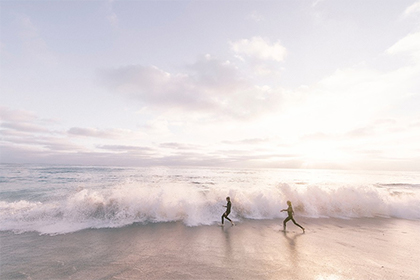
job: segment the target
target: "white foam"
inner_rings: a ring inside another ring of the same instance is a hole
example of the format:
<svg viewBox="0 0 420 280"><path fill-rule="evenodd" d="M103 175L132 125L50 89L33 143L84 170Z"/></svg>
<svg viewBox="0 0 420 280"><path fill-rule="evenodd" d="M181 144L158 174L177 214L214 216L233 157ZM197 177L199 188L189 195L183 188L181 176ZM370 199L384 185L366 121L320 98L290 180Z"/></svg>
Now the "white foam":
<svg viewBox="0 0 420 280"><path fill-rule="evenodd" d="M362 217L395 217L409 219L420 219L420 194L409 190L402 192L391 192L387 189L376 188L372 186L345 186L336 188L312 186L292 186L288 184L280 184L276 186L258 187L249 187L214 185L204 187L187 184L179 184L149 185L136 183L117 186L111 189L79 189L61 201L33 202L23 200L15 202L0 201L0 230L11 230L16 232L35 231L46 234L66 233L88 228L101 228L120 227L136 223L148 223L182 221L189 226L209 225L219 222L222 214L226 209L221 206L226 205L225 197L229 195L232 200L232 213L230 217L236 220L245 218L252 219L263 219L284 218L286 214L279 211L287 207L286 201L291 199L296 215L314 218L325 217L355 218Z"/></svg>

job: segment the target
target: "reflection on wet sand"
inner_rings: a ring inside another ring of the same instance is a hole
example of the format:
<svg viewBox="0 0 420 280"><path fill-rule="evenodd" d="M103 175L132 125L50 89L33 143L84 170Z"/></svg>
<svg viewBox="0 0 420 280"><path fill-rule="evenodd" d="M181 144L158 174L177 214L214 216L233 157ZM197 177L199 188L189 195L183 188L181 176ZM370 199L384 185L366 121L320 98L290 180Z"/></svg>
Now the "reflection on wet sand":
<svg viewBox="0 0 420 280"><path fill-rule="evenodd" d="M288 270L293 274L288 276L293 276L293 278L298 279L300 279L302 275L301 274L301 266L299 250L300 249L297 240L305 233L292 233L292 234L285 231L283 231L283 235L285 238L288 244L287 249L288 247L289 255L288 262L284 263L290 268Z"/></svg>

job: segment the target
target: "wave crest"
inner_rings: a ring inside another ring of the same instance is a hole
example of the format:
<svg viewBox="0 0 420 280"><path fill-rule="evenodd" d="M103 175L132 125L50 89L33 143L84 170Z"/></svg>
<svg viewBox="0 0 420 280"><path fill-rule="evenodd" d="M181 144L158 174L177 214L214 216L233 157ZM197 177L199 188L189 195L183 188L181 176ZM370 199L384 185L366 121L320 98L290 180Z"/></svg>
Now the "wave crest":
<svg viewBox="0 0 420 280"><path fill-rule="evenodd" d="M286 215L279 210L286 208L286 201L291 199L296 215L313 218L328 217L350 218L367 217L394 217L408 219L420 219L420 195L416 192L406 189L397 191L393 189L371 187L357 187L351 186L335 188L312 186L292 186L285 183L270 187L238 188L219 187L214 185L209 187L187 185L183 186L123 186L112 189L80 189L70 195L65 199L60 201L34 202L23 200L15 202L0 201L0 230L11 230L15 232L36 231L46 234L54 234L71 232L87 228L105 228L120 227L136 223L148 223L182 221L188 226L209 225L218 222L226 204L225 198L228 194L232 198L233 206L231 217L235 219L267 219L282 218Z"/></svg>

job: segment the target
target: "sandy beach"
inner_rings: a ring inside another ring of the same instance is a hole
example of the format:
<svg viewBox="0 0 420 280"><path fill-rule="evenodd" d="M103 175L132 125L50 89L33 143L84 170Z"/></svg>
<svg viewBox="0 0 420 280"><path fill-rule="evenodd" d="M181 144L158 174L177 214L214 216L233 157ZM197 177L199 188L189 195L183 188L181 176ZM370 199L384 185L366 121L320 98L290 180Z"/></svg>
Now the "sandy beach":
<svg viewBox="0 0 420 280"><path fill-rule="evenodd" d="M340 219L310 219L296 218L307 229L305 234L290 222L286 233L282 233L281 220L247 220L239 221L236 226L208 226L188 227L181 223L162 223L143 225L139 224L117 229L90 229L72 233L52 236L33 233L16 234L9 232L1 232L1 279L201 279L392 279L420 279L420 221L383 218L368 218L348 220Z"/></svg>

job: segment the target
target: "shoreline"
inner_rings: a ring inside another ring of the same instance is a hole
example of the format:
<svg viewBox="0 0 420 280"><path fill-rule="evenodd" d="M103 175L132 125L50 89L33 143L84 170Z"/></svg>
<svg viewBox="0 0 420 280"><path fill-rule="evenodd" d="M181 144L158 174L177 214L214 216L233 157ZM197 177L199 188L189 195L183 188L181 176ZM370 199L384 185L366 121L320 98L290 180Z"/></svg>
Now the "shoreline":
<svg viewBox="0 0 420 280"><path fill-rule="evenodd" d="M333 218L315 219L296 217L297 222L306 228L304 233L290 221L287 225L287 233L281 232L283 219L263 220L249 220L235 221L235 227L227 223L223 228L217 225L190 227L178 222L126 226L122 228L88 229L72 233L50 236L32 232L17 234L10 232L0 232L1 256L0 278L5 279L221 279L369 279L417 279L420 274L420 247L420 221L406 220L390 218L361 218L348 220Z"/></svg>

